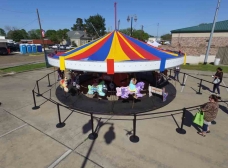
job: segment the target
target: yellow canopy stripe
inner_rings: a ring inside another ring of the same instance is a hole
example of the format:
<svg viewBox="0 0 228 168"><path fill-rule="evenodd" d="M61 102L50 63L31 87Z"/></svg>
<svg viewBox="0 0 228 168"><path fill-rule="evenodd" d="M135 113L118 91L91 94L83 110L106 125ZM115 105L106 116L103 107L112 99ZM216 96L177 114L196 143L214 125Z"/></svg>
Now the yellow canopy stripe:
<svg viewBox="0 0 228 168"><path fill-rule="evenodd" d="M108 56L107 55L106 60L109 59L114 59L114 61L119 61L130 60L130 58L126 55L122 49L117 36L116 32L114 32L113 40L112 43Z"/></svg>
<svg viewBox="0 0 228 168"><path fill-rule="evenodd" d="M120 35L121 39L129 46L131 50L135 52L138 56L144 59L144 57L138 52L127 42L125 38L123 38L123 37L118 31L118 35Z"/></svg>
<svg viewBox="0 0 228 168"><path fill-rule="evenodd" d="M68 58L74 57L88 50L104 39L104 38L112 33L112 32L108 34L97 41L90 45L89 45L86 47L77 51L72 53L73 54L69 54L68 56L65 56L65 59L70 59Z"/></svg>

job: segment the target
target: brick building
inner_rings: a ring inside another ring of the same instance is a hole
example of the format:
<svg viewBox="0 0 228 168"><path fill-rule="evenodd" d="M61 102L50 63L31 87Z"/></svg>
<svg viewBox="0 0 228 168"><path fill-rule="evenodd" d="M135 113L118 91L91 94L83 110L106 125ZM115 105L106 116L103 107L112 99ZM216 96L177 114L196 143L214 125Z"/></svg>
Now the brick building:
<svg viewBox="0 0 228 168"><path fill-rule="evenodd" d="M173 30L171 31L172 35L171 46L180 50L188 50L187 53L191 53L195 50L194 54L205 54L209 39L211 30L212 30L212 23L208 23L210 24L201 24L196 26L184 28ZM214 31L213 38L211 44L211 54L215 55L216 54L219 47L223 47L228 46L228 20L224 20L226 21L220 21L216 23Z"/></svg>
<svg viewBox="0 0 228 168"><path fill-rule="evenodd" d="M43 44L41 39L21 39L20 43L35 44ZM44 39L44 44L47 45L53 45L54 43L52 41L48 39Z"/></svg>

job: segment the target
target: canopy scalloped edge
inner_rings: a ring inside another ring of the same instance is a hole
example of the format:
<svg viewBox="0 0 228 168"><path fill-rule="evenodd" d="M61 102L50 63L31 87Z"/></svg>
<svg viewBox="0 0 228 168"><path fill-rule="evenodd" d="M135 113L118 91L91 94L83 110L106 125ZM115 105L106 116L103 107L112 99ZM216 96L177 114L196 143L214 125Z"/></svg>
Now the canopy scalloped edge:
<svg viewBox="0 0 228 168"><path fill-rule="evenodd" d="M146 60L144 61L130 61L114 62L114 71L115 73L132 72L140 72L147 71L160 70L160 68L161 60L155 61L150 61ZM71 60L65 60L65 67L66 69L82 71L93 72L100 72L107 73L107 63L104 61L95 61L77 60L79 61ZM166 69L178 66L183 64L184 62L184 56L174 58L170 59L166 59L164 68ZM47 57L48 61L49 64L56 67L60 67L60 63L59 59L54 58L50 57Z"/></svg>

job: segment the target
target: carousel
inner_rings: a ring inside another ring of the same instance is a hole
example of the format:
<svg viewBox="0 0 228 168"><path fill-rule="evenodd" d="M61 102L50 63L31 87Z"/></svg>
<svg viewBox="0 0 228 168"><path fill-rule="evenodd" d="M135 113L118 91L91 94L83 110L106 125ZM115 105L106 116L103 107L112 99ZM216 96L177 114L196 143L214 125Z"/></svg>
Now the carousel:
<svg viewBox="0 0 228 168"><path fill-rule="evenodd" d="M186 59L186 55L180 52L174 52L160 49L128 36L116 30L100 38L89 43L64 53L49 55L47 58L49 64L55 67L59 68L58 72L60 83L56 90L56 96L60 102L70 107L83 112L105 114L125 114L140 113L154 110L162 107L168 104L175 98L176 90L174 86L169 82L169 78L167 75L167 69L179 66L184 63Z"/></svg>

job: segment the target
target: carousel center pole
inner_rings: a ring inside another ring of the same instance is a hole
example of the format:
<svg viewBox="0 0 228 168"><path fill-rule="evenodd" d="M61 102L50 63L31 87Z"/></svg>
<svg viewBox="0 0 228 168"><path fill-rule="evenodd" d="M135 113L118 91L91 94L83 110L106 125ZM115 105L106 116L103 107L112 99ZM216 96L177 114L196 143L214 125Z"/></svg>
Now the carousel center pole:
<svg viewBox="0 0 228 168"><path fill-rule="evenodd" d="M117 12L116 7L117 3L115 1L114 5L115 9L115 30L117 30Z"/></svg>

